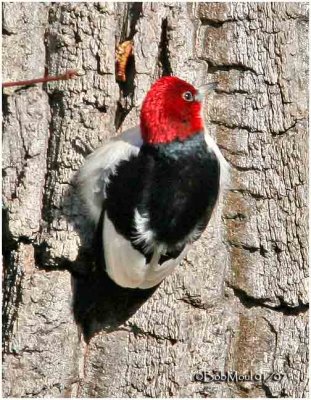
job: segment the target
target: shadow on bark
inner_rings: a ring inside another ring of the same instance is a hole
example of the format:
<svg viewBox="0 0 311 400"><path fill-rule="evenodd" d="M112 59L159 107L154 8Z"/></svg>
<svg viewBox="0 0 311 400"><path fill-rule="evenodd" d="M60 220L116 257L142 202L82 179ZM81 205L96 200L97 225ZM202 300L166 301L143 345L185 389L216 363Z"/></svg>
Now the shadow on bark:
<svg viewBox="0 0 311 400"><path fill-rule="evenodd" d="M80 200L74 184L67 193L66 198L66 203L76 204L81 211L81 215L76 217L72 216L67 218L73 224L81 239L82 243L77 260L73 263L68 268L72 275L73 305L73 311L76 323L79 325L84 336L85 341L89 342L94 335L102 330L110 332L115 330L133 315L155 291L157 287L145 290L124 288L117 285L109 278L105 270L104 256L102 242L103 212L97 227L91 230L90 223L84 218L80 218L83 213L83 205ZM91 245L89 238L91 234L94 237Z"/></svg>
<svg viewBox="0 0 311 400"><path fill-rule="evenodd" d="M75 320L81 328L86 342L89 342L92 337L97 333L102 330L110 332L115 330L133 315L154 292L156 288L149 289L149 290L129 289L119 287L112 281L104 271L99 268L85 277L74 277L73 289L74 295L74 300L73 307Z"/></svg>
<svg viewBox="0 0 311 400"><path fill-rule="evenodd" d="M18 248L18 243L16 242L11 234L9 227L9 217L7 208L3 205L2 214L2 229L3 265L2 288L2 294L3 298L2 305L2 347L4 351L9 351L10 341L13 331L15 322L17 318L17 313L19 305L22 300L22 292L21 288L22 284L23 274L19 265L13 262L13 252L16 252ZM19 242L23 242L25 238L21 237Z"/></svg>

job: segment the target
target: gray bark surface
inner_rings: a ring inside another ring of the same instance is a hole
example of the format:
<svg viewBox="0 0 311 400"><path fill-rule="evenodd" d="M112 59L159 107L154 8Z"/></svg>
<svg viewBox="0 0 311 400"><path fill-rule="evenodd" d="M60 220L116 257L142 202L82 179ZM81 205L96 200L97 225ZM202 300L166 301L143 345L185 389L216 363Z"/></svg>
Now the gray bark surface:
<svg viewBox="0 0 311 400"><path fill-rule="evenodd" d="M3 81L9 81L41 77L46 65L51 75L77 68L84 73L76 79L4 91L3 167L4 229L3 337L4 341L3 396L11 397L308 397L308 300L307 287L308 263L307 232L308 12L306 3L4 3L3 8ZM77 195L76 175L86 155L107 139L138 123L141 102L150 86L159 76L174 74L198 86L209 81L219 81L218 89L208 100L204 110L207 125L231 166L231 188L201 239L197 241L180 267L153 292L137 295L108 286L94 268L91 239L94 228L88 222ZM255 382L195 382L195 373L211 370L225 372L275 374L273 378ZM115 77L115 46L126 39L134 41L134 57L126 84L117 83Z"/></svg>

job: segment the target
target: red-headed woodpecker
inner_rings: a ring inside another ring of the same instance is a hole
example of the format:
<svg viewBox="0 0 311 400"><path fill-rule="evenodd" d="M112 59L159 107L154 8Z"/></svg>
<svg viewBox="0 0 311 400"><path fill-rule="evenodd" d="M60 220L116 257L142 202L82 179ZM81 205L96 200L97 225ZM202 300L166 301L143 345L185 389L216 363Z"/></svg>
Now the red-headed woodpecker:
<svg viewBox="0 0 311 400"><path fill-rule="evenodd" d="M222 178L226 172L227 164L215 142L204 130L201 106L203 95L190 84L176 77L162 77L152 85L143 102L140 118L140 126L129 130L104 145L88 156L81 170L79 181L82 197L93 220L97 223L102 215L102 242L106 271L110 278L121 287L146 289L155 286L171 273L185 256L192 242L199 238L207 225L217 202Z"/></svg>

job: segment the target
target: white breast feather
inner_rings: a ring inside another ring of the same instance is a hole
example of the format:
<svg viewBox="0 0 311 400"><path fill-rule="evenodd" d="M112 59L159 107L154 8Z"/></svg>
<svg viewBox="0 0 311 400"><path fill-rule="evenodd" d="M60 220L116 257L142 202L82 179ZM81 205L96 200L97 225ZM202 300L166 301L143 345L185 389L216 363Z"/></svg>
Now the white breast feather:
<svg viewBox="0 0 311 400"><path fill-rule="evenodd" d="M213 138L205 131L205 140L209 149L211 149L215 154L220 164L220 190L224 190L224 189L228 188L230 181L230 167L228 163L223 156L219 148Z"/></svg>

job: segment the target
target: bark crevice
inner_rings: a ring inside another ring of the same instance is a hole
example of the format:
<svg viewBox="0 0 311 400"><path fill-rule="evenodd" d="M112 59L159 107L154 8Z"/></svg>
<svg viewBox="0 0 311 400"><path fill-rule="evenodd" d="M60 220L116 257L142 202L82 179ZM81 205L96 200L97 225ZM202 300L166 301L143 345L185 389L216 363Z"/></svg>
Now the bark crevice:
<svg viewBox="0 0 311 400"><path fill-rule="evenodd" d="M159 45L159 63L161 67L162 71L162 76L169 76L173 74L173 72L170 60L169 41L169 30L168 19L167 17L162 20L161 29L161 37Z"/></svg>
<svg viewBox="0 0 311 400"><path fill-rule="evenodd" d="M307 313L309 309L309 304L302 304L302 303L298 306L291 306L285 303L283 299L279 297L278 299L280 304L275 306L267 304L266 302L271 302L271 298L257 298L250 296L247 292L240 288L236 287L231 284L227 282L227 286L233 290L234 294L239 300L243 306L249 309L254 307L258 307L268 309L282 314L286 316L297 316L304 313Z"/></svg>

